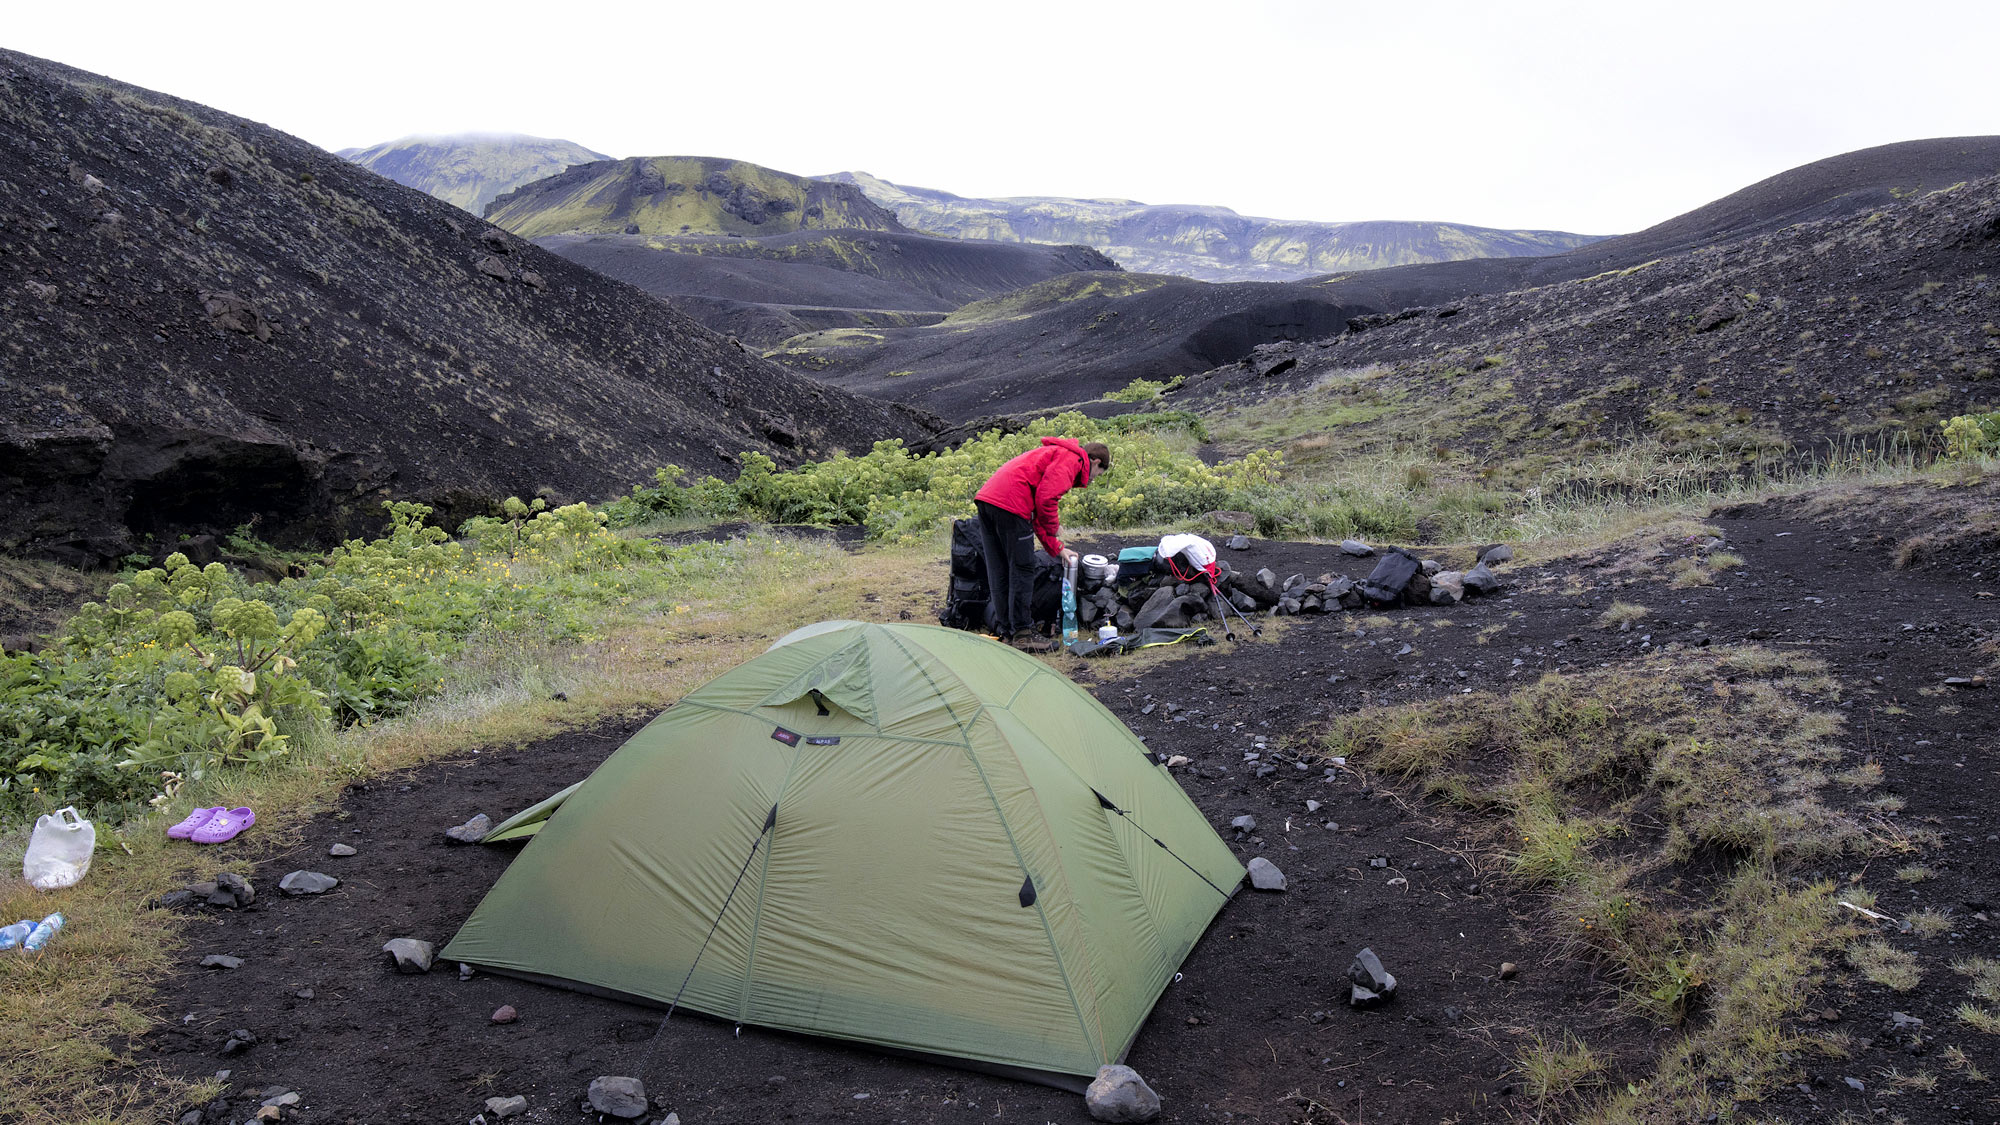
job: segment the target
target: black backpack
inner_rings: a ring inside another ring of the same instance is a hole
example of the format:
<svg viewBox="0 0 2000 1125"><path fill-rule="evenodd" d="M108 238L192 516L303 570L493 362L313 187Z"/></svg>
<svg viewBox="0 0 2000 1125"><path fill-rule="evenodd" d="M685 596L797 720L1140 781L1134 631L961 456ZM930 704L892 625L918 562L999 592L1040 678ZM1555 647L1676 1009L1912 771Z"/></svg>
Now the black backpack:
<svg viewBox="0 0 2000 1125"><path fill-rule="evenodd" d="M960 519L953 522L951 546L950 577L944 603L938 614L941 626L979 632L988 627L988 607L989 593L986 578L982 537L977 519Z"/></svg>
<svg viewBox="0 0 2000 1125"><path fill-rule="evenodd" d="M953 522L949 583L944 602L938 613L940 624L946 627L970 631L992 631L992 616L986 574L982 534L977 519L960 519ZM1035 556L1037 565L1031 611L1037 623L1053 623L1060 617L1062 567L1059 561L1037 549Z"/></svg>
<svg viewBox="0 0 2000 1125"><path fill-rule="evenodd" d="M1387 549L1370 575L1354 587L1370 605L1378 607L1394 606L1399 603L1414 577L1421 569L1421 560L1403 548L1392 547Z"/></svg>

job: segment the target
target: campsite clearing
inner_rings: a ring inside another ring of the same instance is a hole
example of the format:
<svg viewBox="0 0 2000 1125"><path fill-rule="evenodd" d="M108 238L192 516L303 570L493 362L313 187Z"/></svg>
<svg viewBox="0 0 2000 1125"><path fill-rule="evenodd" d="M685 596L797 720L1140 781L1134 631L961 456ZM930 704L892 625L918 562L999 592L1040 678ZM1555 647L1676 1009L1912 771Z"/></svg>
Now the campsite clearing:
<svg viewBox="0 0 2000 1125"><path fill-rule="evenodd" d="M1673 584L1680 543L1633 539L1581 556L1507 568L1505 595L1444 610L1294 619L1274 639L1146 662L1132 679L1112 660L1064 666L1155 750L1191 758L1174 776L1244 861L1262 854L1287 875L1284 894L1240 893L1218 917L1142 1030L1129 1060L1164 1097L1164 1120L1283 1122L1476 1120L1560 1105L1575 1120L1611 1090L1649 1092L1680 1033L1636 1003L1615 964L1565 936L1551 892L1521 876L1494 839L1495 814L1422 796L1425 784L1329 764L1325 735L1341 717L1483 693L1518 697L1544 674L1665 664L1713 670L1712 652L1806 654L1826 667L1805 705L1840 719L1819 795L1870 826L1865 852L1786 862L1779 885L1836 881L1840 896L1898 919L1931 909L1950 918L1942 930L1874 925L1881 941L1914 959L1922 985L1903 993L1849 971L1837 949L1797 968L1796 1005L1772 1017L1787 1058L1741 1091L1729 1056L1698 1065L1695 1088L1716 1103L1761 1091L1763 1114L1808 1121L1876 1107L1940 1123L1991 1117L1975 1072L2000 1073L1993 1039L1953 1019L1970 986L1947 969L1953 959L2000 954L2000 931L1980 916L2000 873L1989 845L1992 693L1942 688L1946 677L1993 665L2000 605L1979 595L2000 572L2000 542L1965 541L1943 557L1897 570L1898 549L1948 523L1934 505L1951 494L1927 483L1828 500L1793 499L1722 513L1707 522L1745 562L1702 585ZM300 1090L307 1120L417 1121L475 1112L489 1096L526 1095L532 1120L568 1120L591 1076L635 1072L684 1121L1084 1121L1083 1105L1070 1093L884 1056L853 1046L680 1015L654 1040L660 1012L444 965L424 976L396 976L377 951L388 937L449 938L510 862L510 849L445 846L441 832L479 810L504 815L586 775L650 714L370 779L305 828L298 846L257 866L258 885L309 864L344 880L336 892L304 900L262 895L252 911L205 915L190 926L185 969L164 983L164 1026L135 1042L135 1058L192 1078L230 1067L234 1115L249 1090ZM1386 1008L1347 1008L1344 971L1365 944L1402 983ZM1281 572L1348 568L1330 545L1258 543L1244 557ZM1710 1026L1721 998L1699 964L1683 1026ZM1924 1058L1879 1029L1892 1010L1926 1020ZM1709 886L1735 859L1707 848L1688 857L1683 882ZM1758 693L1757 673L1690 681L1689 691ZM247 1026L261 1042L231 1060L216 1055L230 1030ZM1598 622L1616 602L1650 611L1627 631ZM1930 877L1898 880L1899 849L1920 855ZM212 951L245 958L222 976L194 966ZM1818 939L1851 923L1813 913ZM1926 1073L1931 1092L1880 1075ZM513 1024L489 1023L501 1003L519 1010ZM342 861L325 856L335 841L360 849ZM1991 489L1973 489L1959 503L1991 504ZM1247 813L1258 828L1238 835L1228 822Z"/></svg>

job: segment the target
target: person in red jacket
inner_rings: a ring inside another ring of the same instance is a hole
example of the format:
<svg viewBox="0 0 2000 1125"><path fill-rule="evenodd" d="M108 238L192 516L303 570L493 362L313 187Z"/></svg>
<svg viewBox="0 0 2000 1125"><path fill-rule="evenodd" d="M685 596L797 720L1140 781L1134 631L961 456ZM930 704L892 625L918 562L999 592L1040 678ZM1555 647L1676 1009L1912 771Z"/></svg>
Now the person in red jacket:
<svg viewBox="0 0 2000 1125"><path fill-rule="evenodd" d="M1054 643L1033 633L1032 597L1035 573L1034 542L1038 537L1048 553L1068 566L1078 555L1063 545L1059 537L1058 501L1070 488L1088 486L1093 478L1110 468L1110 452L1102 442L1079 443L1069 438L1044 437L1038 446L1004 463L975 495L994 627L1000 639L1028 651L1050 651Z"/></svg>

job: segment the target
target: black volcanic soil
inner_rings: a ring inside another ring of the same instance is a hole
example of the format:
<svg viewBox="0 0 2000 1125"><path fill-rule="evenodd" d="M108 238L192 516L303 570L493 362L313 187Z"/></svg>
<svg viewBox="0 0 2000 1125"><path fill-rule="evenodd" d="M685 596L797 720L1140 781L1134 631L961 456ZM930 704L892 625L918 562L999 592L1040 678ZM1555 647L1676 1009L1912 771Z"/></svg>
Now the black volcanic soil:
<svg viewBox="0 0 2000 1125"><path fill-rule="evenodd" d="M1890 939L1934 957L2000 953L2000 927L1970 917L2000 889L1992 800L1994 690L1939 696L1941 677L1972 671L2000 630L2000 535L1942 528L1919 486L1900 510L1878 504L1863 515L1788 500L1722 513L1712 520L1749 564L1716 588L1617 587L1615 596L1653 609L1643 634L1591 628L1614 595L1589 558L1556 569L1508 568L1508 594L1446 610L1408 609L1357 638L1343 616L1291 619L1277 643L1214 647L1125 680L1117 663L1078 663L1073 672L1156 749L1195 759L1175 776L1227 837L1230 817L1250 812L1261 827L1237 852L1273 858L1292 882L1281 896L1242 891L1223 911L1141 1033L1130 1060L1163 1095L1168 1122L1486 1121L1529 1111L1508 1063L1528 1030L1570 1028L1627 1060L1659 1047L1657 1032L1614 1011L1611 988L1585 963L1552 957L1532 932L1539 899L1510 893L1461 850L1472 824L1346 773L1330 781L1286 761L1334 714L1364 706L1517 686L1544 672L1614 665L1651 643L1795 646L1827 661L1842 685L1849 749L1881 761L1888 790L1909 800L1903 820L1945 832L1922 897L1957 909L1951 937ZM489 975L395 976L377 949L393 935L445 942L509 861L509 849L447 846L440 831L477 811L505 814L589 773L644 717L521 747L501 747L353 787L337 812L309 824L299 847L260 866L255 907L192 924L183 974L165 983L163 1027L141 1040L141 1055L191 1077L228 1067L230 1092L205 1120L241 1121L271 1086L300 1091L302 1120L332 1122L465 1120L490 1096L527 1095L530 1122L575 1120L582 1089L598 1073L642 1074L657 1100L689 1124L787 1121L1085 1122L1076 1096L798 1037L678 1015L651 1045L659 1012ZM1818 998L1856 1038L1853 1058L1802 1062L1799 1082L1766 1107L1793 1121L1883 1110L1928 1122L1991 1121L1989 1096L1945 1073L1935 1095L1884 1096L1877 1073L1921 1063L1872 1038L1889 1010L1910 1012L1989 1072L2000 1070L2000 1049L1951 1023L1962 989L1940 966L1917 992L1896 994L1840 976ZM1390 1007L1364 1013L1343 1006L1341 976L1355 949L1372 946L1403 984ZM1231 561L1301 572L1366 570L1328 546L1260 542ZM320 899L286 899L270 891L294 867L330 872L344 885ZM1933 564L1894 570L1897 545L1920 535L1957 537ZM1278 775L1255 780L1241 755L1266 736ZM262 1041L239 1058L218 1057L225 1036L242 1026ZM245 957L233 973L193 969L204 953ZM521 1012L512 1026L487 1022L501 1003ZM335 841L361 849L349 860L326 856ZM1507 960L1523 966L1517 980L1496 978ZM1491 625L1503 630L1485 647L1471 639ZM1422 631L1417 655L1395 655Z"/></svg>
<svg viewBox="0 0 2000 1125"><path fill-rule="evenodd" d="M990 414L1027 412L1098 397L1140 378L1163 381L1238 361L1262 344L1316 340L1341 331L1350 318L1375 311L1374 306L1341 305L1318 287L1295 283L1212 284L1178 280L1125 297L1090 296L1049 306L1028 317L967 326L949 324L892 331L879 346L830 348L808 356L781 356L780 361L815 373L828 382L862 394L892 395L959 421Z"/></svg>
<svg viewBox="0 0 2000 1125"><path fill-rule="evenodd" d="M12 52L0 54L0 321L8 346L0 374L0 505L10 513L0 549L89 564L186 531L226 532L254 518L267 539L322 540L379 526L383 498L428 500L452 523L509 495L543 494L556 501L617 496L664 464L726 474L736 452L756 448L785 463L901 434L917 441L933 428L923 413L853 396L774 366L655 300L297 139L230 115Z"/></svg>
<svg viewBox="0 0 2000 1125"><path fill-rule="evenodd" d="M1536 449L1611 448L1643 435L1668 445L1746 452L1895 432L1929 435L1943 418L2000 404L2000 179L1992 176L1852 217L1822 219L1581 279L1359 320L1344 334L1314 343L1270 346L1239 363L1195 376L1168 401L1197 411L1255 404L1313 385L1401 404L1377 425L1365 423L1342 430L1342 449L1367 442L1375 429L1406 440L1414 425L1487 457L1508 458Z"/></svg>

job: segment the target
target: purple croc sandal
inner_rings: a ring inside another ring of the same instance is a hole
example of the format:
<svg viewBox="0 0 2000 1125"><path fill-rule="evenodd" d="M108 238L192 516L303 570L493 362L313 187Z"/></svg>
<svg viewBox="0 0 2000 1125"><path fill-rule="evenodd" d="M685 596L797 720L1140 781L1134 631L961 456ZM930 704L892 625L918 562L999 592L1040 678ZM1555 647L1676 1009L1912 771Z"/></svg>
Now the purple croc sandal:
<svg viewBox="0 0 2000 1125"><path fill-rule="evenodd" d="M166 836L175 839L189 839L193 833L203 827L217 814L225 811L224 807L218 806L207 808L198 808L192 811L186 819L166 830Z"/></svg>
<svg viewBox="0 0 2000 1125"><path fill-rule="evenodd" d="M233 838L255 822L255 813L248 806L218 811L212 819L192 832L189 838L195 843L206 844L220 843Z"/></svg>

